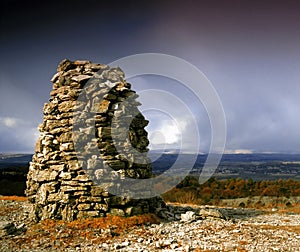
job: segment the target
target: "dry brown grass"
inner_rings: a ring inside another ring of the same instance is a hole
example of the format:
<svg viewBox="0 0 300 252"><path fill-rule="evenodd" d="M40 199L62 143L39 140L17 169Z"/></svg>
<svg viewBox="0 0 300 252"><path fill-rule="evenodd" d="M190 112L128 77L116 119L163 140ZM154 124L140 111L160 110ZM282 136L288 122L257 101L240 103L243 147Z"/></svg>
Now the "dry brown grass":
<svg viewBox="0 0 300 252"><path fill-rule="evenodd" d="M27 197L19 196L0 196L0 200L4 200L17 201L27 201Z"/></svg>
<svg viewBox="0 0 300 252"><path fill-rule="evenodd" d="M242 240L243 241L239 241L238 244L241 245L248 245L250 243L248 241Z"/></svg>
<svg viewBox="0 0 300 252"><path fill-rule="evenodd" d="M40 223L44 230L51 229L50 232L54 228L61 225L65 225L65 228L75 230L100 229L104 229L114 227L116 232L121 232L135 226L140 226L148 223L150 224L159 223L159 218L152 214L147 214L145 215L141 215L129 217L123 217L108 215L107 217L91 219L77 220L70 222L61 221L53 220L45 220Z"/></svg>
<svg viewBox="0 0 300 252"><path fill-rule="evenodd" d="M281 213L285 213L292 212L298 214L300 214L300 204L298 204L288 207L285 206L281 208L280 207L278 212Z"/></svg>
<svg viewBox="0 0 300 252"><path fill-rule="evenodd" d="M152 214L143 215L128 217L121 217L109 215L106 217L101 218L77 220L69 222L58 220L44 220L36 224L32 224L28 229L25 236L21 237L16 237L13 242L18 247L21 249L23 244L27 244L33 242L39 242L45 249L47 246L44 241L55 241L57 244L57 250L62 244L66 245L75 243L79 243L85 240L88 240L95 244L97 243L104 242L108 239L111 239L115 236L119 236L138 226L143 230L143 225L148 224L158 224L160 221L156 215ZM7 212L14 212L19 211L19 205L16 206L1 204L1 201L26 201L27 197L11 196L0 196L0 215L6 215ZM55 244L53 249L56 249Z"/></svg>
<svg viewBox="0 0 300 252"><path fill-rule="evenodd" d="M194 192L190 191L189 191L185 193L180 195L179 197L178 195L178 199L177 199L180 204L186 204L195 202L197 197L196 196Z"/></svg>
<svg viewBox="0 0 300 252"><path fill-rule="evenodd" d="M266 225L259 225L261 226L256 226L260 228L260 229L271 230L282 230L295 233L300 234L300 226L291 226L293 225L282 226Z"/></svg>
<svg viewBox="0 0 300 252"><path fill-rule="evenodd" d="M239 252L248 252L248 250L243 248L238 247L237 250Z"/></svg>
<svg viewBox="0 0 300 252"><path fill-rule="evenodd" d="M26 237L15 239L15 244L21 248L22 244L34 242L45 238L51 241L55 241L57 244L57 248L59 248L61 242L65 245L71 244L75 242L85 241L87 240L95 244L101 243L113 238L115 236L120 236L124 234L137 226L141 227L146 224L158 224L160 221L158 217L152 214L136 216L128 217L109 216L101 218L77 220L75 221L69 222L58 220L45 220L30 227L26 233Z"/></svg>
<svg viewBox="0 0 300 252"><path fill-rule="evenodd" d="M259 206L252 207L258 210L261 210L267 213L273 214L274 212L271 210L275 208L277 213L282 214L289 213L300 214L300 204L295 204L291 206L287 206L284 204L278 204L274 205L268 205L257 207Z"/></svg>
<svg viewBox="0 0 300 252"><path fill-rule="evenodd" d="M0 216L6 216L7 214L7 212L11 212L18 211L19 209L18 207L8 206L0 206Z"/></svg>
<svg viewBox="0 0 300 252"><path fill-rule="evenodd" d="M300 234L300 226L292 225L277 225L279 226L267 224L255 225L254 225L249 224L244 226L251 226L253 228L260 230L267 230L271 231L280 230L294 233L299 234Z"/></svg>

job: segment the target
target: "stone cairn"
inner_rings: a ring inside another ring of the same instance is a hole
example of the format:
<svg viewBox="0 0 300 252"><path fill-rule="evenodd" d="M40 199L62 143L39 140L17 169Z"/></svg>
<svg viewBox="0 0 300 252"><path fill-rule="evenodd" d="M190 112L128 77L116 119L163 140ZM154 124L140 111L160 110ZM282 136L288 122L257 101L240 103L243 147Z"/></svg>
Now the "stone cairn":
<svg viewBox="0 0 300 252"><path fill-rule="evenodd" d="M138 110L137 94L131 89L131 85L125 81L124 74L120 68L112 68L102 64L94 64L88 61L75 61L63 60L58 67L58 72L52 77L53 88L49 102L43 106L44 120L39 127L40 134L28 173L26 194L33 207L32 218L36 221L47 219L60 219L68 221L85 218L103 217L108 214L126 216L154 212L158 209L165 206L161 198L155 197L148 199L133 199L124 192L119 183L123 178L143 179L153 177L151 163L147 156L148 144L147 133L143 128L149 123ZM132 155L132 148L139 152L139 156ZM111 192L123 192L123 194L112 194Z"/></svg>

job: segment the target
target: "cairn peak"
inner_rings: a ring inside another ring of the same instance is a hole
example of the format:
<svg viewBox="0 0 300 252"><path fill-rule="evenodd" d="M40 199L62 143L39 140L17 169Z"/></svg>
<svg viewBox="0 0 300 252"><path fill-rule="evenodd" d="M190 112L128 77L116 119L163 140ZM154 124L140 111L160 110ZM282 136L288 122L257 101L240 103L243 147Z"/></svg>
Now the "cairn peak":
<svg viewBox="0 0 300 252"><path fill-rule="evenodd" d="M121 196L110 192L123 191L119 183L123 178L144 179L151 178L153 174L150 160L147 155L149 142L144 127L149 123L138 110L139 102L135 99L139 96L131 89L131 85L126 82L124 72L119 68L112 68L103 64L95 64L85 60L72 61L65 59L59 65L56 73L51 80L53 84L49 102L45 104L43 110L44 118L43 122L39 127L40 134L28 173L26 194L33 207L32 218L37 221L45 219L60 219L69 221L82 218L102 217L111 214L125 216L153 212L165 203L158 197L147 199L131 199L125 190ZM138 158L131 154L132 150L138 151Z"/></svg>

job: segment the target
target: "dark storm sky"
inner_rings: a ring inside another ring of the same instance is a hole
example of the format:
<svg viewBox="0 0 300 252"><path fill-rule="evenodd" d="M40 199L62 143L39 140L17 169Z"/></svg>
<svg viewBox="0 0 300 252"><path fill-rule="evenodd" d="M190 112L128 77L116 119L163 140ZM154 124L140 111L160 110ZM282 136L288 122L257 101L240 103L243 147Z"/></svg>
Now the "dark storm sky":
<svg viewBox="0 0 300 252"><path fill-rule="evenodd" d="M299 1L245 1L241 0L205 1L33 1L3 0L1 4L1 24L0 107L0 152L32 152L37 133L36 127L42 120L42 106L49 98L51 87L50 79L55 72L58 63L63 59L88 59L95 62L108 63L131 54L153 52L168 54L183 58L198 67L212 83L219 95L225 111L227 122L227 152L300 152L300 133L299 129L300 115L300 5ZM173 131L173 136L165 136L166 143L176 146L176 129L167 121L155 114L148 130L159 130L163 133ZM157 87L164 84L167 91L170 82L153 78L137 79L133 85L139 91L139 84L146 88ZM209 124L201 120L201 113L198 114L199 126L203 128L203 151L207 150L208 142L205 132L209 130ZM169 87L176 95L176 84ZM182 94L178 88L177 95ZM160 101L156 101L159 108Z"/></svg>

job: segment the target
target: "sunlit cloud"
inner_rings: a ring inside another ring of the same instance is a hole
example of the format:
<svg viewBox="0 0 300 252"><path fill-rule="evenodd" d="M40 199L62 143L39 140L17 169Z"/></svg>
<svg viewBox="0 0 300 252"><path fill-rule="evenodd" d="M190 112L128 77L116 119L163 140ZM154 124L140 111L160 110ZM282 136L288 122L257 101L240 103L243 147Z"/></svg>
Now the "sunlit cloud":
<svg viewBox="0 0 300 252"><path fill-rule="evenodd" d="M34 146L39 134L36 125L28 120L28 121L19 118L9 117L0 117L0 133L1 137L0 146L0 152L12 152L33 153L34 149Z"/></svg>
<svg viewBox="0 0 300 252"><path fill-rule="evenodd" d="M165 144L169 145L173 144L177 144L180 142L180 138L181 134L177 126L171 121L164 121L156 131L152 132L150 132L150 140L153 144L154 145L160 145Z"/></svg>
<svg viewBox="0 0 300 252"><path fill-rule="evenodd" d="M237 6L234 0L219 4L209 1L187 4L180 1L164 1L155 3L151 1L141 1L130 9L114 8L109 2L105 8L97 8L87 5L81 6L80 11L86 10L86 21L71 26L77 18L76 3L66 18L62 10L57 9L55 3L49 2L48 7L38 13L27 3L28 11L9 13L3 13L5 20L10 20L3 29L4 39L0 49L3 62L0 71L0 151L26 149L30 151L34 143L37 125L42 122L42 114L43 103L47 102L52 86L50 82L58 63L64 58L75 60L80 58L102 63L109 63L119 58L137 53L155 52L173 55L182 58L199 68L212 83L218 93L224 108L227 124L227 153L252 152L293 152L300 153L300 112L300 84L299 60L300 56L300 32L299 11L299 1L281 1L271 6L267 1L245 1ZM150 122L147 130L153 148L159 148L161 144L170 149L179 147L189 150L199 141L191 127L194 118L199 128L201 153L209 150L212 132L208 118L188 92L175 83L161 79L148 79L142 77L127 81L132 83L133 90L162 89L173 94L189 106L194 117L187 116L169 99L160 99L155 95L141 101L141 109L153 106L158 109L167 110L173 116L168 118L159 114L150 114L146 111L141 111ZM50 17L53 10L62 14L56 16L56 21L43 19L43 25L35 21L42 17ZM63 22L69 29L59 29ZM34 36L25 36L24 31ZM82 31L82 36L78 36L78 30ZM123 18L115 19L115 15ZM181 136L183 141L180 146Z"/></svg>
<svg viewBox="0 0 300 252"><path fill-rule="evenodd" d="M232 150L228 149L225 151L225 154L252 154L253 152L253 150L245 149L236 149Z"/></svg>
<svg viewBox="0 0 300 252"><path fill-rule="evenodd" d="M12 117L0 117L0 124L5 127L12 128L16 127L17 125L17 119Z"/></svg>

